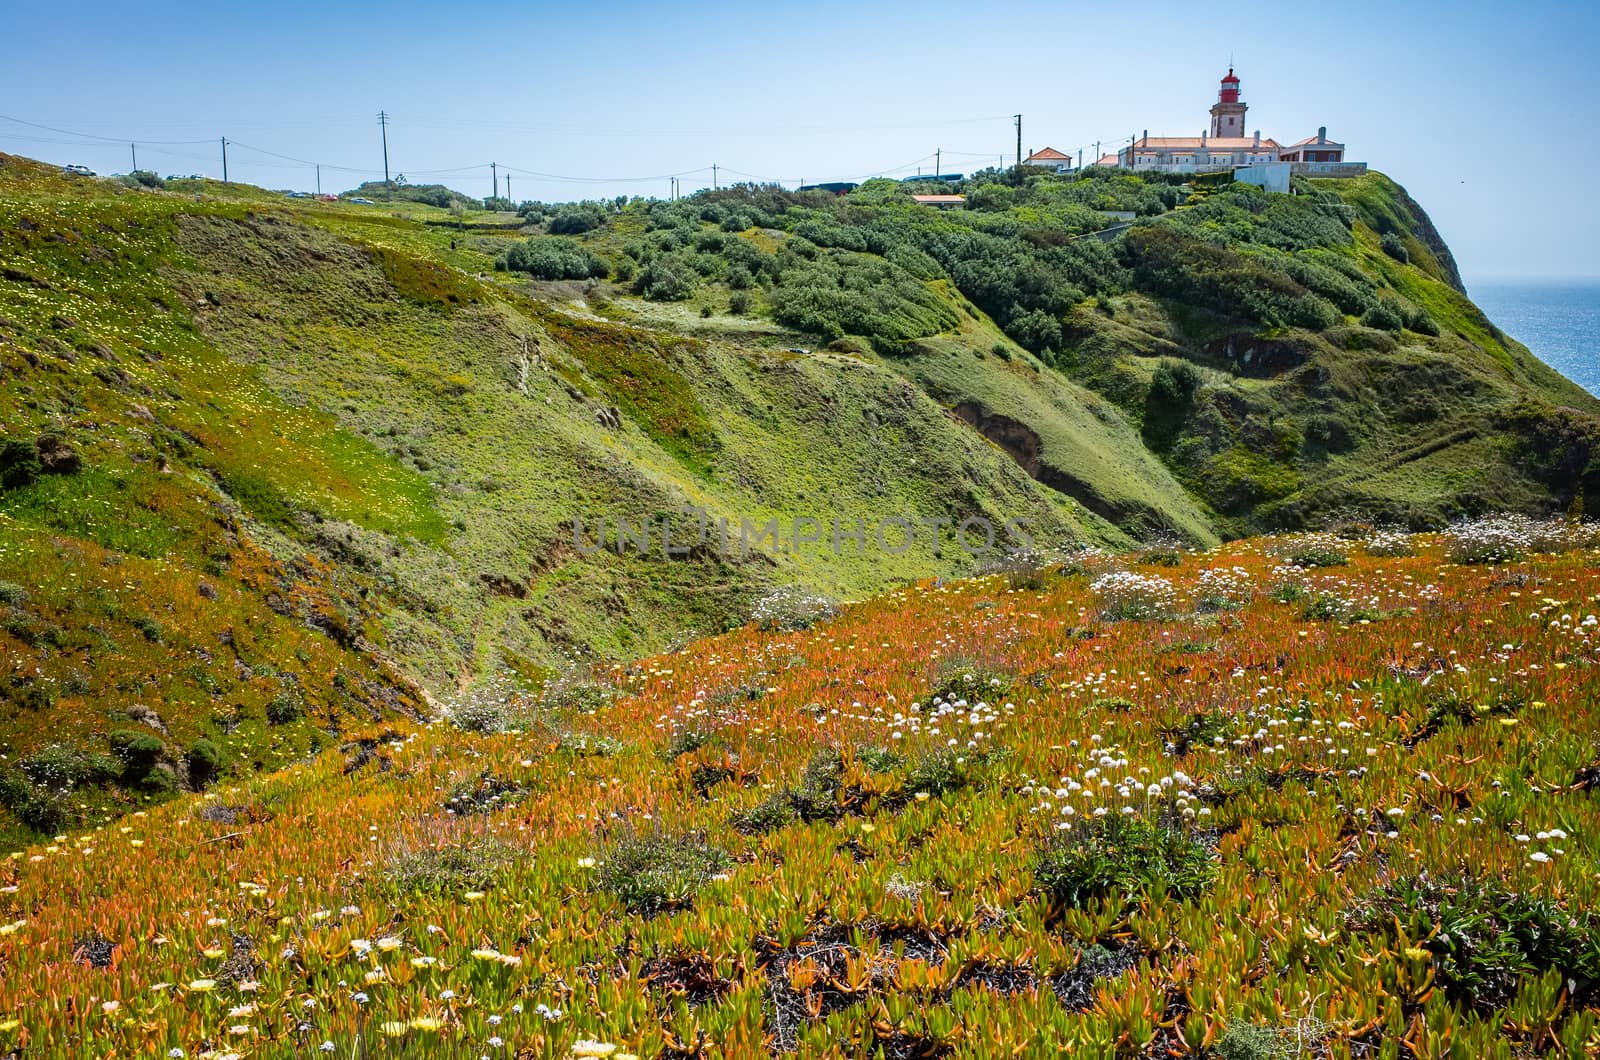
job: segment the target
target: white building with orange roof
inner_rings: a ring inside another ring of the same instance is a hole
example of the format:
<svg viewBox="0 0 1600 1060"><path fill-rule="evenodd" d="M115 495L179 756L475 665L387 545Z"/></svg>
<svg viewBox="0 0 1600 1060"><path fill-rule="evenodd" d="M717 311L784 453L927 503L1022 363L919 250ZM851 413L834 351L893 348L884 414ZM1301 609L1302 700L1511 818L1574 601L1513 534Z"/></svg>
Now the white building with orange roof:
<svg viewBox="0 0 1600 1060"><path fill-rule="evenodd" d="M1221 81L1216 102L1210 107L1210 124L1200 136L1150 136L1147 129L1118 151L1112 165L1137 170L1205 173L1278 162L1295 163L1295 172L1310 172L1328 175L1343 175L1346 168L1364 170L1364 164L1351 165L1344 162L1345 145L1328 139L1325 126L1315 135L1288 147L1260 133L1260 129L1245 133L1248 104L1243 101L1241 81L1231 67Z"/></svg>
<svg viewBox="0 0 1600 1060"><path fill-rule="evenodd" d="M1025 159L1023 164L1027 166L1061 171L1072 168L1072 157L1049 147L1040 150L1031 152Z"/></svg>

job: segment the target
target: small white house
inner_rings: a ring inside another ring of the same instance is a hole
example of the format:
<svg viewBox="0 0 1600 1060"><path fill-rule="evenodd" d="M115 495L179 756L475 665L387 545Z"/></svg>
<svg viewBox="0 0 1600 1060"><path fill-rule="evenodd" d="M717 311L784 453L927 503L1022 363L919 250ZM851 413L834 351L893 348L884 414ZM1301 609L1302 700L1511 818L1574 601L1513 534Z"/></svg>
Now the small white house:
<svg viewBox="0 0 1600 1060"><path fill-rule="evenodd" d="M1293 167L1289 161L1257 163L1233 170L1234 181L1259 186L1270 192L1287 194L1290 190L1290 180Z"/></svg>

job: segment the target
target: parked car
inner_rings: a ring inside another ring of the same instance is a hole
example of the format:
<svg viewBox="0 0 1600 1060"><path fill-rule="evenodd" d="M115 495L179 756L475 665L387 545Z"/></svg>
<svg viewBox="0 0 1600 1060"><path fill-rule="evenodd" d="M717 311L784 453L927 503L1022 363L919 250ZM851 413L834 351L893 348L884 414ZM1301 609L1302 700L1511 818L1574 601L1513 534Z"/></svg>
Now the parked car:
<svg viewBox="0 0 1600 1060"><path fill-rule="evenodd" d="M304 199L312 197L311 193L303 191L292 191L287 193L287 198Z"/></svg>
<svg viewBox="0 0 1600 1060"><path fill-rule="evenodd" d="M82 176L96 176L95 172L87 167L79 164L70 164L63 167L63 173L68 174Z"/></svg>
<svg viewBox="0 0 1600 1060"><path fill-rule="evenodd" d="M372 200L360 197L355 197L349 200L352 203L366 205L376 205Z"/></svg>

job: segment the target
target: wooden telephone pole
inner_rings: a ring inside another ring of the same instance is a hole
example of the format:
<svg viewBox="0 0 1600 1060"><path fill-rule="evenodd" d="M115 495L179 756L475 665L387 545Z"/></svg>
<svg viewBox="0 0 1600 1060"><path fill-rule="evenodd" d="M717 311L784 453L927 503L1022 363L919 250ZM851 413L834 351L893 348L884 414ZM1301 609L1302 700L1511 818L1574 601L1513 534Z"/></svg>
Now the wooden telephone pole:
<svg viewBox="0 0 1600 1060"><path fill-rule="evenodd" d="M381 110L378 116L382 138L385 179L385 185L390 184L389 162L387 154L387 144L386 133L387 117L386 112Z"/></svg>
<svg viewBox="0 0 1600 1060"><path fill-rule="evenodd" d="M1014 115L1016 131L1016 170L1017 182L1021 184L1023 168L1022 145L1022 113Z"/></svg>

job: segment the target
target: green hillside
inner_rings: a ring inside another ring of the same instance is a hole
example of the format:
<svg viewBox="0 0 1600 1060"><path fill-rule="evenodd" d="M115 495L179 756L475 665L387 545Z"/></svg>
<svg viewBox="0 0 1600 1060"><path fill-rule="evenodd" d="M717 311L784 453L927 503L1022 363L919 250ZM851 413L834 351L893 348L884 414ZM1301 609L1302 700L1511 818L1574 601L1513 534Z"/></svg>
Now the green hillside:
<svg viewBox="0 0 1600 1060"><path fill-rule="evenodd" d="M887 520L1020 522L1038 547L1121 546L1162 538L1204 547L1232 535L1318 523L1337 513L1425 526L1484 509L1567 510L1596 484L1590 464L1600 404L1497 331L1462 294L1448 250L1416 204L1384 177L1298 184L1295 197L1110 174L968 182L969 210L936 213L882 180L842 198L741 187L675 201L593 203L493 213L399 197L374 206L294 200L247 186L176 180L156 189L62 175L51 167L0 154L0 645L0 800L17 835L99 818L231 772L273 767L392 719L428 715L507 680L566 688L585 665L629 659L744 623L767 592L791 584L833 599L859 598L929 576L972 572L1020 542L1003 534L986 557L919 533L904 551L874 547L872 528ZM655 526L651 554L587 549L599 516ZM696 532L721 520L782 531L727 550ZM1140 215L1130 231L1102 241L1116 209ZM692 548L664 557L660 520Z"/></svg>

